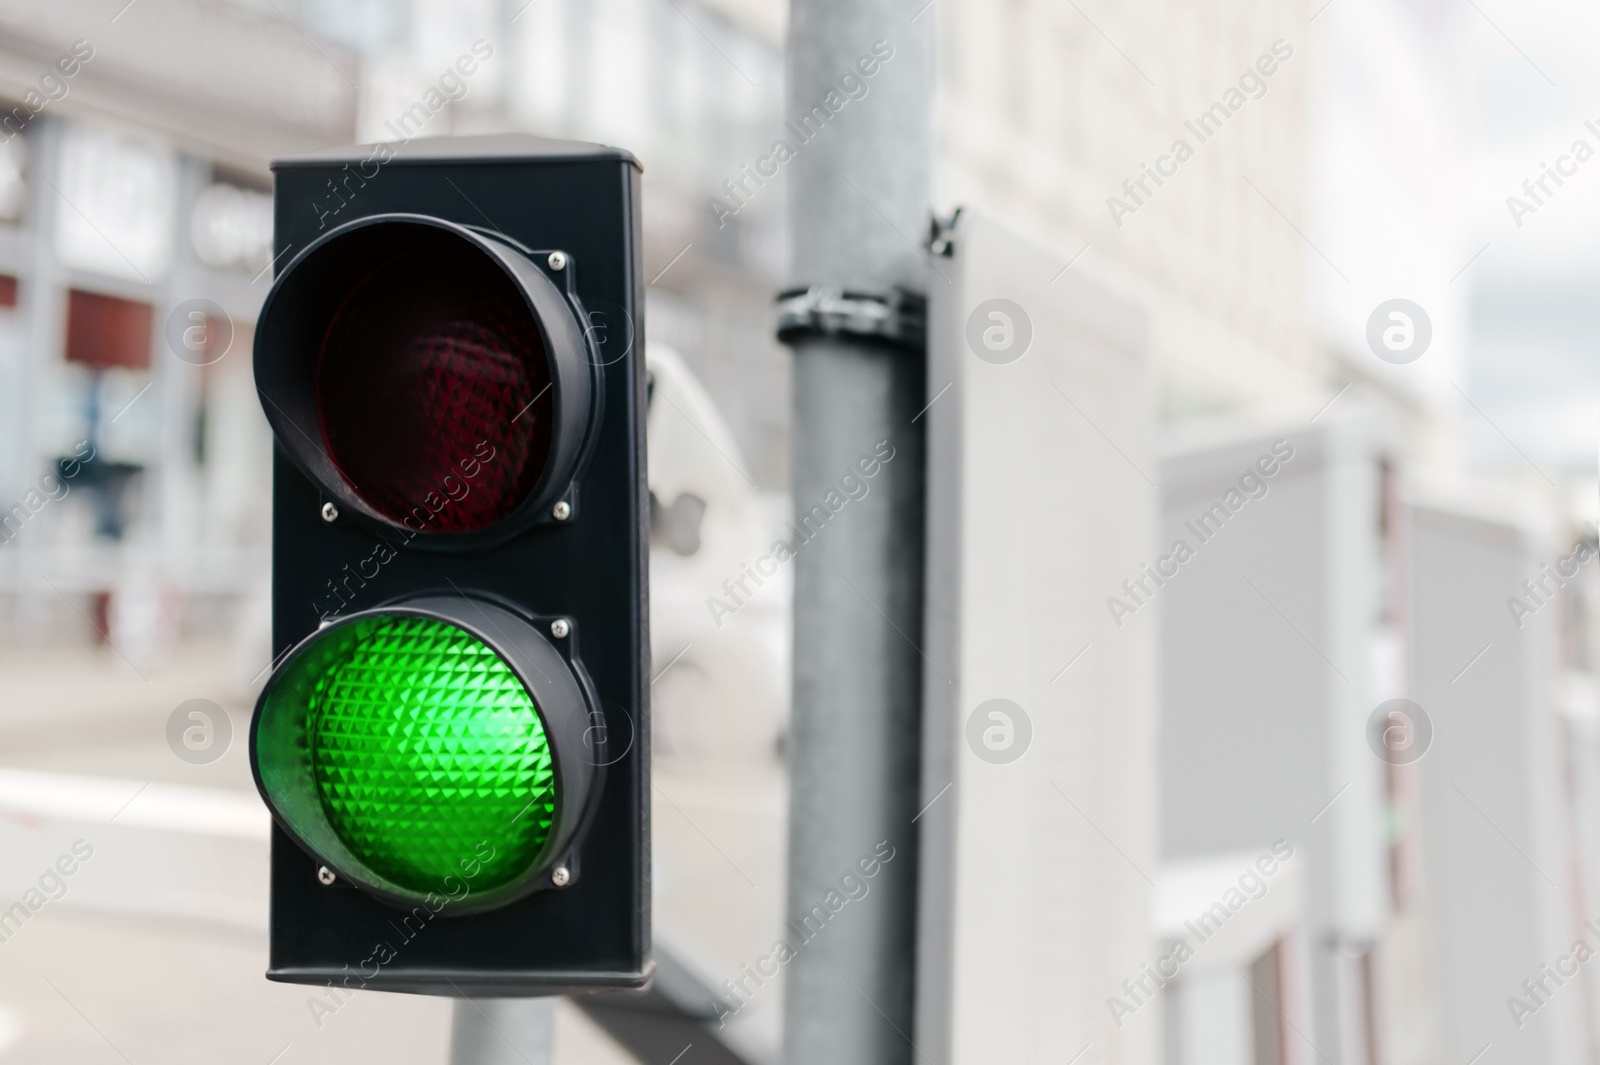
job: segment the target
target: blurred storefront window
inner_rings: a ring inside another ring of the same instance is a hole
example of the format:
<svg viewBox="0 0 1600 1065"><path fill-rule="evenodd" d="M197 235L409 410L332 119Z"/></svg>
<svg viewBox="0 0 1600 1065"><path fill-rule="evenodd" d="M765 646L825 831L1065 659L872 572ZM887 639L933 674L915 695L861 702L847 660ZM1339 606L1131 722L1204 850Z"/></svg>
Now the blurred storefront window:
<svg viewBox="0 0 1600 1065"><path fill-rule="evenodd" d="M56 231L57 251L68 266L151 284L162 279L171 265L173 254L173 222L176 210L177 166L174 153L154 142L106 130L72 125L66 128L61 150L59 190L67 208L60 213Z"/></svg>

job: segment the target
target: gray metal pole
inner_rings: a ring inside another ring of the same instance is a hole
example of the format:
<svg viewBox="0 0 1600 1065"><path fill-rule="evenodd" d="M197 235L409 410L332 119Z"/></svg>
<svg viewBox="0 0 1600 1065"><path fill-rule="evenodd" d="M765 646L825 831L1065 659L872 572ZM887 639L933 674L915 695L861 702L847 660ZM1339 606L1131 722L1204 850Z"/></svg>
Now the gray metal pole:
<svg viewBox="0 0 1600 1065"><path fill-rule="evenodd" d="M551 1065L555 998L543 998L455 1000L452 1014L450 1065Z"/></svg>
<svg viewBox="0 0 1600 1065"><path fill-rule="evenodd" d="M796 550L793 720L790 751L791 800L787 910L795 956L786 967L785 1065L880 1065L912 1062L913 991L916 870L915 825L919 781L924 474L921 423L912 422L927 400L923 346L868 340L860 316L841 330L786 330L794 351L795 430L792 480L799 528L807 513L845 494L839 482L884 440L894 456L865 481L868 494L846 504ZM872 304L851 294L887 295L896 287L923 294L929 281L925 254L931 194L933 67L931 15L912 0L792 0L788 48L788 140L798 153L788 165L794 283L842 310L835 320ZM869 882L867 896L844 904L819 932L812 932L844 877L882 841L894 855Z"/></svg>

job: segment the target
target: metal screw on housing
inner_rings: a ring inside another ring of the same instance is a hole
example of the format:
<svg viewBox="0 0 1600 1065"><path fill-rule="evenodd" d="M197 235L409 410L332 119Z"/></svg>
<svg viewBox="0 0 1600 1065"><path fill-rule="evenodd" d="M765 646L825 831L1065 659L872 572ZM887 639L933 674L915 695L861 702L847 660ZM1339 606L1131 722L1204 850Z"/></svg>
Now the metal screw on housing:
<svg viewBox="0 0 1600 1065"><path fill-rule="evenodd" d="M551 881L554 886L559 887L565 887L570 881L571 875L566 866L558 866L551 872Z"/></svg>
<svg viewBox="0 0 1600 1065"><path fill-rule="evenodd" d="M547 261L549 268L554 271L559 271L563 270L567 263L567 257L565 253L561 251L555 251L549 254Z"/></svg>
<svg viewBox="0 0 1600 1065"><path fill-rule="evenodd" d="M320 883L326 886L332 885L336 881L336 876L327 866L319 866L317 873L317 877Z"/></svg>
<svg viewBox="0 0 1600 1065"><path fill-rule="evenodd" d="M333 502L329 501L324 503L321 508L321 516L324 521L330 523L335 521L339 515L339 510Z"/></svg>
<svg viewBox="0 0 1600 1065"><path fill-rule="evenodd" d="M550 630L553 637L560 638L564 638L568 636L570 632L570 623L565 619L556 619L551 623Z"/></svg>
<svg viewBox="0 0 1600 1065"><path fill-rule="evenodd" d="M571 505L567 501L563 500L556 503L552 509L552 516L559 521L565 521L571 516Z"/></svg>

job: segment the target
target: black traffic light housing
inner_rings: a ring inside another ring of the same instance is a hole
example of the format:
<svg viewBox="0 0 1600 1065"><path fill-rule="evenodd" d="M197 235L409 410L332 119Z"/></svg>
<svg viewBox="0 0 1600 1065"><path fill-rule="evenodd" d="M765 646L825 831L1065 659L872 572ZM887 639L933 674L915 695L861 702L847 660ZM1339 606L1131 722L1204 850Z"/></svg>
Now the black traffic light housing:
<svg viewBox="0 0 1600 1065"><path fill-rule="evenodd" d="M275 161L275 251L278 274L256 331L255 373L264 411L274 430L273 668L251 729L252 766L274 814L269 979L408 992L508 996L643 985L650 975L647 551L639 166L630 154L603 146L501 135L418 139L397 150L359 146ZM528 683L555 753L553 773L566 802L536 865L517 881L436 911L359 864L330 833L309 789L281 760L306 731L268 706L274 692L295 684L310 692L303 662L382 616L441 621L480 639ZM481 361L468 385L439 367L465 352Z"/></svg>

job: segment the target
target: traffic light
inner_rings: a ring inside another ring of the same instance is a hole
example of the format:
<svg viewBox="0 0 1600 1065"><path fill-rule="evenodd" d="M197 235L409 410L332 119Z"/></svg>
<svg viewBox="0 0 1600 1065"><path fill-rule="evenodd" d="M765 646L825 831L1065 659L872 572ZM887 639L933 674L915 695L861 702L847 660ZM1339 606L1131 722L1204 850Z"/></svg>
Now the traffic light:
<svg viewBox="0 0 1600 1065"><path fill-rule="evenodd" d="M249 741L255 781L274 818L269 979L334 986L323 1009L336 1009L343 988L502 996L643 985L650 973L647 567L643 352L635 346L642 310L638 164L626 151L519 136L417 139L398 154L384 146L335 150L275 162L275 281L260 314L253 357L257 388L276 441L273 492L273 636L276 659L256 705Z"/></svg>

